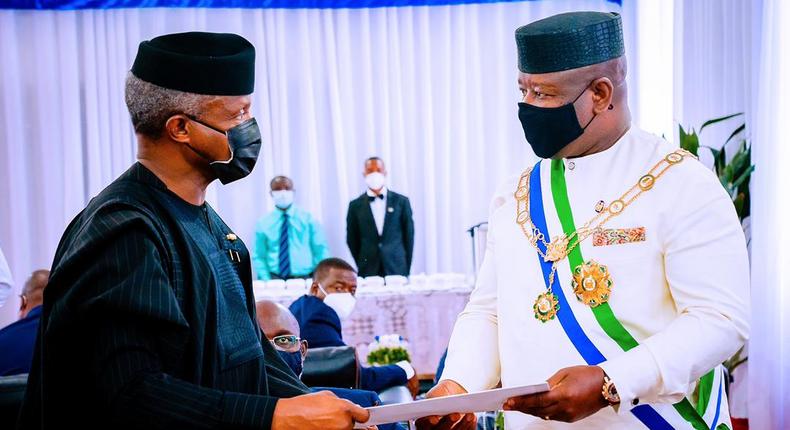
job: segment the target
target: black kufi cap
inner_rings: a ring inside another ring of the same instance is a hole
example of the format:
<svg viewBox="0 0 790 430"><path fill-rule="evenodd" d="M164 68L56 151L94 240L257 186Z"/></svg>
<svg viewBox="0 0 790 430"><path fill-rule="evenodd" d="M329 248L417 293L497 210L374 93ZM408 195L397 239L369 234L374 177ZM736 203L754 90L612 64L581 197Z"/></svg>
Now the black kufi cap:
<svg viewBox="0 0 790 430"><path fill-rule="evenodd" d="M141 42L131 71L138 79L166 88L195 94L237 96L251 94L254 90L255 50L254 46L244 38L235 34L222 33L188 32L160 36L150 40Z"/></svg>

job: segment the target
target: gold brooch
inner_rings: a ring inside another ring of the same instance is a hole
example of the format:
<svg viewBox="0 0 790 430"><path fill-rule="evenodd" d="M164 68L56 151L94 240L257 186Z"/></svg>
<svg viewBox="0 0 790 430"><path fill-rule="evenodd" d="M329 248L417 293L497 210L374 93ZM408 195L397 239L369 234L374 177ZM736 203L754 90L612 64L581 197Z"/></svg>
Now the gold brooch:
<svg viewBox="0 0 790 430"><path fill-rule="evenodd" d="M539 295L535 301L533 307L535 318L544 323L548 322L550 320L554 319L559 309L559 303L555 294L549 291L547 291Z"/></svg>
<svg viewBox="0 0 790 430"><path fill-rule="evenodd" d="M572 287L578 300L591 307L596 307L604 303L608 302L613 284L607 267L598 263L592 259L576 267L573 273Z"/></svg>
<svg viewBox="0 0 790 430"><path fill-rule="evenodd" d="M569 241L565 235L561 235L563 236L558 236L552 239L550 243L546 244L546 253L544 257L544 261L550 262L554 262L562 260L566 255L567 246Z"/></svg>

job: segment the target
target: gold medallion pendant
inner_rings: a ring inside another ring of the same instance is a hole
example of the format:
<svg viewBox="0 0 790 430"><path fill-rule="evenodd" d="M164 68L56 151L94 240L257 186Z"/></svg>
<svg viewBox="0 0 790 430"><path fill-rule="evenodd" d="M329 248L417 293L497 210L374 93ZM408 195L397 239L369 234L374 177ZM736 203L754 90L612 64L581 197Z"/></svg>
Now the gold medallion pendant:
<svg viewBox="0 0 790 430"><path fill-rule="evenodd" d="M544 261L549 262L554 262L562 260L566 256L569 239L565 235L561 235L556 237L552 239L550 243L546 244L546 252L544 257Z"/></svg>
<svg viewBox="0 0 790 430"><path fill-rule="evenodd" d="M556 295L549 291L547 291L539 295L535 301L534 306L533 306L535 318L544 323L550 320L554 319L559 309L559 303Z"/></svg>
<svg viewBox="0 0 790 430"><path fill-rule="evenodd" d="M593 260L589 260L583 264L576 267L573 273L572 287L578 300L591 307L596 307L604 303L608 302L613 284L607 266L600 264Z"/></svg>

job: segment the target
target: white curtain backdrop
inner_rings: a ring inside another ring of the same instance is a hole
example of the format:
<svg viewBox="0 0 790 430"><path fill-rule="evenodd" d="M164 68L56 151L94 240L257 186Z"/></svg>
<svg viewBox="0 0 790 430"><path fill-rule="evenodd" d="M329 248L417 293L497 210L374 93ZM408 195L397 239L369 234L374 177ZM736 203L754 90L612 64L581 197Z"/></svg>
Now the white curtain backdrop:
<svg viewBox="0 0 790 430"><path fill-rule="evenodd" d="M250 39L257 48L256 89L253 110L263 131L264 145L258 165L250 178L228 186L213 186L208 200L251 246L255 221L271 208L267 182L275 174L291 175L296 185L296 202L322 220L333 254L351 259L344 241L347 203L363 191L362 162L367 156L380 155L388 164L391 188L411 197L416 227L416 246L412 273L471 272L471 244L464 230L486 218L489 199L495 187L508 176L516 174L533 160L517 118L516 53L513 32L518 26L555 13L573 10L620 10L616 4L599 0L550 1L474 5L335 10L143 9L63 11L0 11L0 242L19 285L33 269L49 267L62 231L87 201L134 162L136 145L123 100L124 80L140 41L165 33L194 30L236 32ZM640 92L633 89L641 69L659 70L660 57L634 54L637 7L629 4L623 10L633 101ZM672 89L671 72L650 81L652 87ZM11 315L12 301L0 313ZM670 110L661 114L671 122Z"/></svg>
<svg viewBox="0 0 790 430"><path fill-rule="evenodd" d="M679 2L675 16L676 27L675 38L676 90L674 120L683 123L684 127L694 127L698 129L706 120L740 112L746 113L750 133L753 122L751 117L752 71L756 57L753 34L757 28L752 25L753 16L759 13L759 2L739 0L697 0ZM726 139L743 118L706 129L700 136L701 142L718 148ZM740 142L733 142L733 151Z"/></svg>
<svg viewBox="0 0 790 430"><path fill-rule="evenodd" d="M345 242L345 214L348 201L363 191L361 161L376 154L388 160L391 188L409 195L415 210L417 238L413 273L472 270L466 228L485 219L489 196L498 183L534 160L517 121L516 57L512 31L518 26L544 16L567 10L618 10L617 5L599 0L547 0L530 2L456 6L387 8L367 10L270 10L144 9L58 12L0 11L0 243L19 287L31 270L49 266L58 240L69 220L98 192L135 160L135 143L123 101L123 81L140 41L163 33L192 30L233 31L248 37L258 48L257 81L254 109L265 138L260 163L249 179L230 186L211 188L210 201L250 245L255 221L272 207L266 185L274 174L294 177L298 203L322 219L334 254L348 258ZM630 102L636 124L673 140L677 122L696 127L709 118L744 111L753 145L752 276L753 314L748 383L751 429L790 429L790 348L789 344L790 264L787 189L790 172L783 164L790 156L785 127L790 114L790 4L783 0L713 0L677 1L625 0L622 8L629 65ZM705 130L702 143L722 143L728 128ZM14 318L17 301L11 300L0 312L0 327Z"/></svg>
<svg viewBox="0 0 790 430"><path fill-rule="evenodd" d="M787 122L790 117L790 30L790 3L783 0L765 0L763 12L758 17L761 23L761 48L758 52L757 90L754 105L753 157L757 167L752 184L753 213L752 218L752 315L749 368L749 407L750 429L790 429L790 274L790 253L787 244L790 239L790 208L788 188L790 177L787 161L790 156Z"/></svg>

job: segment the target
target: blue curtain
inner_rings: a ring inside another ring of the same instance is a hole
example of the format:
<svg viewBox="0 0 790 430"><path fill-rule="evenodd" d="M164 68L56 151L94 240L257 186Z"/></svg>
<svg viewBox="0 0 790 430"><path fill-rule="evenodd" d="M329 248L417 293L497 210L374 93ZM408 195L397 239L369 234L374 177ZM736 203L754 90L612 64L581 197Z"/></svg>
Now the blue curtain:
<svg viewBox="0 0 790 430"><path fill-rule="evenodd" d="M63 10L161 7L235 8L272 8L295 9L311 8L328 9L393 7L408 6L428 6L527 1L531 0L0 0L0 9L14 9ZM620 5L622 0L606 0Z"/></svg>

